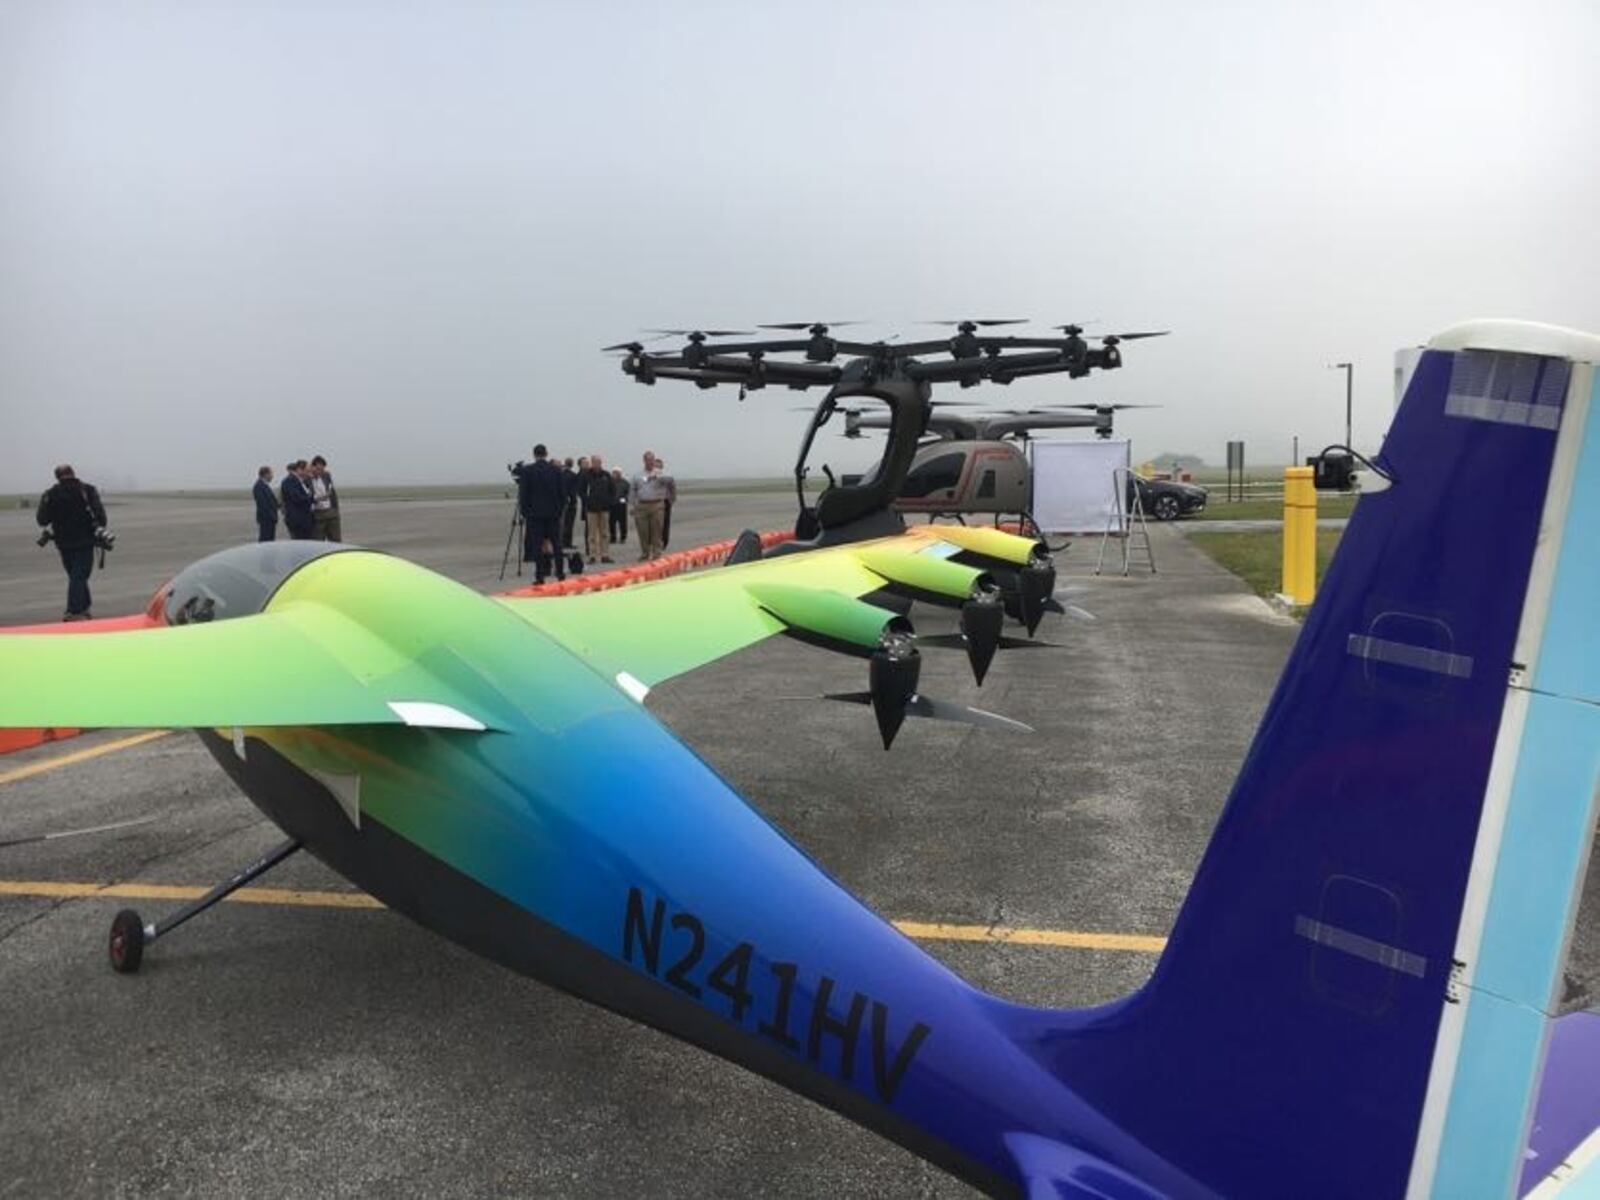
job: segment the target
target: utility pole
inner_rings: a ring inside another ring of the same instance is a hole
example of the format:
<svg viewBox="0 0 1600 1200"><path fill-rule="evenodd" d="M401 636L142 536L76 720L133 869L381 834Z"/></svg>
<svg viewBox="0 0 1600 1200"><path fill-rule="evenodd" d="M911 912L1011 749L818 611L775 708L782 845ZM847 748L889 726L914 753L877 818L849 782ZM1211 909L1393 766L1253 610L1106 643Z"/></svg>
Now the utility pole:
<svg viewBox="0 0 1600 1200"><path fill-rule="evenodd" d="M1353 451L1352 414L1353 388L1353 365L1350 361L1330 364L1330 369L1343 369L1346 375L1346 429L1344 446Z"/></svg>

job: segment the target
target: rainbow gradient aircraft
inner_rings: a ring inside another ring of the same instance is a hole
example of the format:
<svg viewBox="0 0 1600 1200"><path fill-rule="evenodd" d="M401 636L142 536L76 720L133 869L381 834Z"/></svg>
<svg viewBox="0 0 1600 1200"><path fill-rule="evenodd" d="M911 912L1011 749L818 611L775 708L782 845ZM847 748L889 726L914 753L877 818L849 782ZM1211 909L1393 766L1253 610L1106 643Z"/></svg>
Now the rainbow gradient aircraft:
<svg viewBox="0 0 1600 1200"><path fill-rule="evenodd" d="M1559 1011L1562 966L1594 829L1600 762L1600 338L1541 326L1483 321L1441 334L1423 354L1377 461L1391 485L1358 504L1150 982L1121 1001L1083 1011L1024 1007L981 992L944 967L844 890L655 719L641 703L652 685L780 632L868 657L871 702L885 740L918 707L915 634L901 615L869 601L888 592L957 604L976 672L1000 643L992 578L1028 580L1030 628L1051 585L1033 543L993 531L929 528L585 597L489 599L399 559L364 551L300 545L237 548L199 562L172 581L165 628L74 637L17 634L0 639L0 726L189 726L290 841L224 889L302 846L392 907L489 958L723 1056L840 1112L993 1195L1041 1198L1266 1197L1579 1197L1600 1186L1600 1013ZM148 925L125 911L112 928L113 965L136 966L145 944L193 912Z"/></svg>

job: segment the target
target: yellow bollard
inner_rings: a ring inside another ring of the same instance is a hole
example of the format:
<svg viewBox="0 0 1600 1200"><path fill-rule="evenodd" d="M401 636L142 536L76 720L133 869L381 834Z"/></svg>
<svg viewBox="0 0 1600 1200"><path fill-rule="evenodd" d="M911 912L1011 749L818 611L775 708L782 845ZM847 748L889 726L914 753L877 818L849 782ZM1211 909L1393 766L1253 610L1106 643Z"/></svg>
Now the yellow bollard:
<svg viewBox="0 0 1600 1200"><path fill-rule="evenodd" d="M1311 605L1315 597L1316 533L1317 497L1313 480L1315 471L1310 467L1287 467L1285 471L1282 577L1282 594L1295 606Z"/></svg>

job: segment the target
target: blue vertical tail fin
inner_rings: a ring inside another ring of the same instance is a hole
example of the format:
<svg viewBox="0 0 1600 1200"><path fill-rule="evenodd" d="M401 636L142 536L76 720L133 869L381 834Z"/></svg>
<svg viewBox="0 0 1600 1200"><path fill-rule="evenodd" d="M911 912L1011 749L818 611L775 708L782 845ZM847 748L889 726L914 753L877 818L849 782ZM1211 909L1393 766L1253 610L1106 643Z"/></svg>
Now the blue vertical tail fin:
<svg viewBox="0 0 1600 1200"><path fill-rule="evenodd" d="M1129 999L1088 1013L1018 1013L1016 1039L1073 1092L1130 1137L1104 1164L1172 1190L1232 1197L1466 1195L1436 1165L1450 1141L1486 1140L1476 1170L1494 1156L1508 1183L1469 1194L1499 1195L1509 1189L1523 1142L1507 1106L1527 1110L1541 1049L1541 998L1558 978L1567 910L1589 832L1600 745L1600 415L1590 416L1600 338L1498 321L1463 327L1437 340L1420 361L1378 459L1394 485L1360 501L1268 708L1152 980ZM1517 1095L1470 1119L1455 1086L1495 1070ZM1485 1038L1513 1030L1513 1064L1473 1047L1474 1021ZM1533 899L1527 878L1542 844L1549 851L1551 896ZM1513 961L1491 965L1464 948L1498 938ZM1515 853L1521 874L1494 880Z"/></svg>

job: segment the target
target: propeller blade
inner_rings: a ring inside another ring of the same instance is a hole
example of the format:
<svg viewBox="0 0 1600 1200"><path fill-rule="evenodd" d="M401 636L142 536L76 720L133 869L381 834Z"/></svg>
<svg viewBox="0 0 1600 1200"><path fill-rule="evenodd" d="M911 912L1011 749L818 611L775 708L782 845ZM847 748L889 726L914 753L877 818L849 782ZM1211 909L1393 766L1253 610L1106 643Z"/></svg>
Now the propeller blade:
<svg viewBox="0 0 1600 1200"><path fill-rule="evenodd" d="M1035 732L1034 728L1023 722L981 709L945 701L938 701L919 694L913 697L906 709L908 715L968 724L978 727L1028 733Z"/></svg>
<svg viewBox="0 0 1600 1200"><path fill-rule="evenodd" d="M916 641L919 647L931 647L945 649L966 649L968 640L960 633L917 635ZM995 644L998 649L1014 650L1021 649L1068 649L1064 644L1001 635Z"/></svg>
<svg viewBox="0 0 1600 1200"><path fill-rule="evenodd" d="M926 324L949 326L957 326L968 323L980 327L992 327L1027 323L1029 319L1025 318L991 319L979 319L966 318L953 320L927 320L919 323Z"/></svg>
<svg viewBox="0 0 1600 1200"><path fill-rule="evenodd" d="M870 323L865 320L847 320L843 321L807 321L772 323L759 323L756 328L792 331L809 331L817 326L827 329L855 326Z"/></svg>
<svg viewBox="0 0 1600 1200"><path fill-rule="evenodd" d="M1022 722L984 710L951 702L934 700L915 693L904 708L907 715L966 724L978 727L1030 733L1035 732L1034 728ZM870 692L828 693L823 699L855 704L870 705L872 701Z"/></svg>
<svg viewBox="0 0 1600 1200"><path fill-rule="evenodd" d="M1123 332L1109 335L1101 339L1115 338L1122 341L1133 340L1164 336L1168 336L1171 332L1170 330L1156 331Z"/></svg>
<svg viewBox="0 0 1600 1200"><path fill-rule="evenodd" d="M139 826L150 823L159 818L155 815L90 827L0 840L0 848L11 847L111 831Z"/></svg>
<svg viewBox="0 0 1600 1200"><path fill-rule="evenodd" d="M1042 607L1044 611L1066 616L1082 621L1093 621L1097 619L1092 612L1077 605L1071 604L1063 604L1060 597L1069 593L1058 592L1044 601Z"/></svg>
<svg viewBox="0 0 1600 1200"><path fill-rule="evenodd" d="M635 341L633 342L621 343L609 346L603 347L601 352L606 352L627 351L633 353L641 353L645 349L641 343Z"/></svg>
<svg viewBox="0 0 1600 1200"><path fill-rule="evenodd" d="M1162 405L1154 404L1117 403L1111 404L1077 403L1052 403L1040 406L1042 410L1054 410L1065 409L1090 411L1099 413L1120 411L1134 409L1150 409L1163 407Z"/></svg>
<svg viewBox="0 0 1600 1200"><path fill-rule="evenodd" d="M753 331L743 330L706 329L702 330L674 329L648 329L644 332L664 337L670 336L693 337L697 335L704 337L742 336L750 335Z"/></svg>

